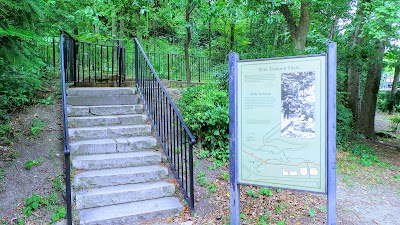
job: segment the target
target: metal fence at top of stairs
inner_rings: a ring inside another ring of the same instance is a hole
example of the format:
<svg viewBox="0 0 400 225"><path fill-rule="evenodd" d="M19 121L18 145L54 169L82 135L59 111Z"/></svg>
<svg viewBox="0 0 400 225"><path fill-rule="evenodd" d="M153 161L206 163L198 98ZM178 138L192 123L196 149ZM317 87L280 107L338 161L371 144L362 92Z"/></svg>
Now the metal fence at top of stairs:
<svg viewBox="0 0 400 225"><path fill-rule="evenodd" d="M163 85L157 73L150 62L146 54L143 50L138 40L135 38L135 76L136 86L142 97L144 106L147 110L156 134L169 161L173 172L179 184L181 190L192 212L194 211L194 189L193 160L193 147L197 142L185 123L176 106Z"/></svg>
<svg viewBox="0 0 400 225"><path fill-rule="evenodd" d="M70 35L66 33L62 33L60 36L60 67L61 71L62 91L62 101L63 123L63 128L64 148L65 166L64 170L65 178L66 191L67 211L67 221L68 225L72 225L72 207L71 184L70 157L70 150L69 139L68 126L67 103L66 90L66 86L67 70L71 75L73 68L74 70L72 61L70 57L71 62L67 63L68 55L72 53L71 49L74 45L74 40Z"/></svg>
<svg viewBox="0 0 400 225"><path fill-rule="evenodd" d="M69 36L68 43L68 51L64 52L66 68L65 66L66 82L71 83L75 86L89 86L93 85L116 86L120 87L125 82L128 72L133 79L133 66L130 67L125 63L126 59L126 52L125 48L121 46L121 42L117 42L117 45L110 45L82 42L77 41Z"/></svg>
<svg viewBox="0 0 400 225"><path fill-rule="evenodd" d="M159 77L162 79L178 81L186 81L186 76L185 57L183 54L167 53L147 52L146 54L158 73ZM206 82L215 81L216 77L219 73L223 73L224 69L227 70L224 66L224 60L218 59L213 59L205 57L193 56L189 56L189 64L191 72L191 82Z"/></svg>
<svg viewBox="0 0 400 225"><path fill-rule="evenodd" d="M74 60L76 65L73 71L67 71L67 82L72 83L76 86L80 85L85 86L97 84L120 86L125 80L134 79L134 51L125 48L121 46L119 41L112 41L107 44L80 42L74 40L75 48L70 50L75 52L71 56ZM171 53L145 52L161 79L173 81L186 81L186 77L185 58L183 54ZM207 82L214 81L217 75L227 72L225 60L191 55L189 61L192 82ZM44 39L45 44L38 46L38 50L44 62L50 67L57 68L60 62L59 53L59 41L55 38L48 37Z"/></svg>

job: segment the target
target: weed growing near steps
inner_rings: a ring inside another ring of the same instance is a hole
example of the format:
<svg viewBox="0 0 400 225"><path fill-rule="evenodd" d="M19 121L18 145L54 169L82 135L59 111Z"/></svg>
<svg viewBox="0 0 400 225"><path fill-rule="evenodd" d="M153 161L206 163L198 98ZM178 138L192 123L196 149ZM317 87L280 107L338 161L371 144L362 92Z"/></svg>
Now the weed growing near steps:
<svg viewBox="0 0 400 225"><path fill-rule="evenodd" d="M38 117L36 113L35 116L35 117L32 122L31 129L31 135L29 136L33 137L37 137L40 133L41 132L42 132L47 125L39 119L36 117Z"/></svg>
<svg viewBox="0 0 400 225"><path fill-rule="evenodd" d="M201 187L202 186L206 187L206 188L210 194L212 191L212 193L216 192L217 188L216 184L214 184L207 180L205 176L205 172L204 171L200 171L198 174L197 178L196 179L198 183L199 183Z"/></svg>
<svg viewBox="0 0 400 225"><path fill-rule="evenodd" d="M50 196L40 196L36 194L34 194L26 200L24 206L22 210L23 217L18 219L18 224L24 224L26 219L30 218L35 212L41 209L43 209L51 215L51 223L57 222L57 221L66 217L66 210L64 206L59 206L60 202L60 200L58 196L54 191Z"/></svg>
<svg viewBox="0 0 400 225"><path fill-rule="evenodd" d="M4 174L5 170L2 168L0 168L0 192L4 191L3 190L3 184Z"/></svg>
<svg viewBox="0 0 400 225"><path fill-rule="evenodd" d="M40 157L39 160L30 160L26 162L26 164L25 168L28 170L32 169L33 166L38 166L43 162L44 162L45 159L42 157Z"/></svg>

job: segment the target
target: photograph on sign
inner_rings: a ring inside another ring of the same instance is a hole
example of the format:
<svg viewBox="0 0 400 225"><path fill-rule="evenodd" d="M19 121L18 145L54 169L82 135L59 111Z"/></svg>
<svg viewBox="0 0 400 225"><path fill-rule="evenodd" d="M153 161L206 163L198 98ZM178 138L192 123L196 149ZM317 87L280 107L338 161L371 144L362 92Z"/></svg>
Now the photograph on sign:
<svg viewBox="0 0 400 225"><path fill-rule="evenodd" d="M282 106L281 129L281 137L292 137L315 138L315 120L314 116L315 108L315 71L310 72L304 72L282 73L281 76L281 94Z"/></svg>
<svg viewBox="0 0 400 225"><path fill-rule="evenodd" d="M326 55L247 61L238 61L237 94L238 159L237 163L238 171L238 182L244 184L267 186L323 193L326 193Z"/></svg>

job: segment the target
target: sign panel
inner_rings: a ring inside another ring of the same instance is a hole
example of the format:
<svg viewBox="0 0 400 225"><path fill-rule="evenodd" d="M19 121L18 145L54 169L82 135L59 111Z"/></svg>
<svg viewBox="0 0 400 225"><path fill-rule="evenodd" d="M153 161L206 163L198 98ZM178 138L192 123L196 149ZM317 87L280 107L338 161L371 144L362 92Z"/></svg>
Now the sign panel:
<svg viewBox="0 0 400 225"><path fill-rule="evenodd" d="M237 141L238 155L237 167L238 183L245 184L275 187L315 192L326 193L326 123L327 119L326 110L327 105L326 68L326 55L311 56L250 61L238 61L237 92L237 121L238 137Z"/></svg>

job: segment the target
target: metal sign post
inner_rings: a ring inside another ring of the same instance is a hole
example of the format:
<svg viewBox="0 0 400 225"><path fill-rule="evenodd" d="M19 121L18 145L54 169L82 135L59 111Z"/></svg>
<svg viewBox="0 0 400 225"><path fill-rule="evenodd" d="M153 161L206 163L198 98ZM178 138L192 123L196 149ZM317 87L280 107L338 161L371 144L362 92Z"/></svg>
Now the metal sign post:
<svg viewBox="0 0 400 225"><path fill-rule="evenodd" d="M328 194L328 224L336 225L336 42L328 45L328 54L323 54L266 59L244 60L239 60L239 55L235 53L229 53L230 143L230 225L240 224L240 207L239 190L240 184L272 187L318 193Z"/></svg>

